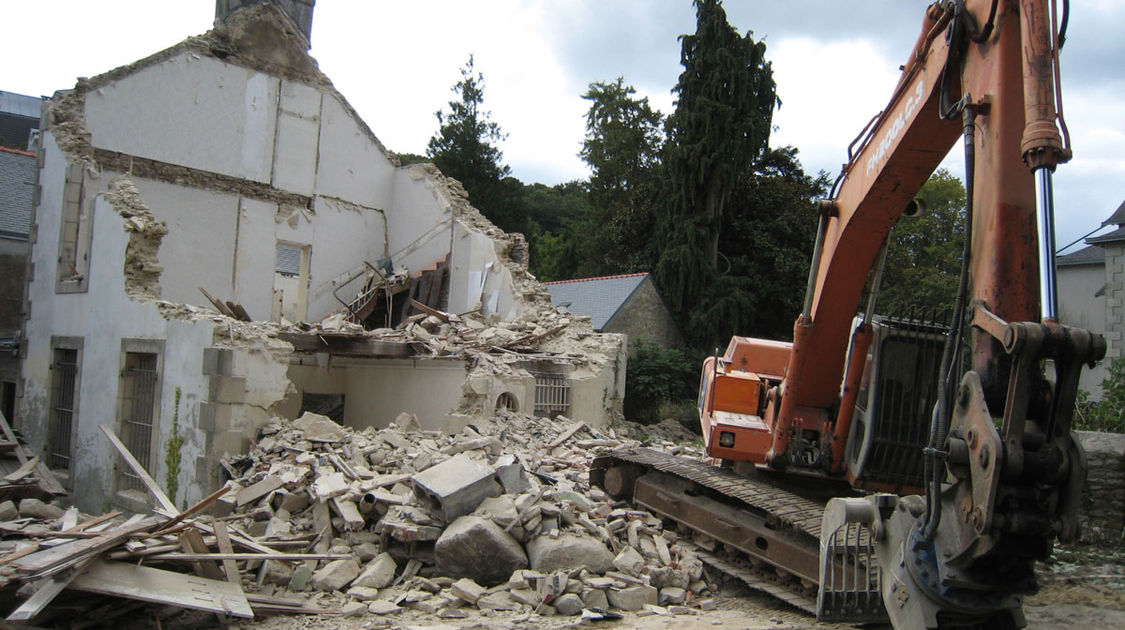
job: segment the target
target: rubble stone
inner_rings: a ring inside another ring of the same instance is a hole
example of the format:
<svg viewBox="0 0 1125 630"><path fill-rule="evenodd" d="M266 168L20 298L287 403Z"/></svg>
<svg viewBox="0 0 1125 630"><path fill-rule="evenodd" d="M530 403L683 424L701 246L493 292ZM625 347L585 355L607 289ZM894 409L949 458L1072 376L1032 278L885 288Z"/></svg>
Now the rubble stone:
<svg viewBox="0 0 1125 630"><path fill-rule="evenodd" d="M601 541L588 536L568 533L554 538L543 536L533 539L526 546L531 569L547 573L562 569L573 568L583 568L593 573L601 574L613 568L613 555Z"/></svg>
<svg viewBox="0 0 1125 630"><path fill-rule="evenodd" d="M641 610L647 604L657 605L658 601L658 590L650 586L639 585L617 590L610 590L607 595L610 606L626 611L634 611Z"/></svg>
<svg viewBox="0 0 1125 630"><path fill-rule="evenodd" d="M381 589L390 585L394 578L398 566L389 553L384 552L378 555L366 565L353 582L353 586Z"/></svg>
<svg viewBox="0 0 1125 630"><path fill-rule="evenodd" d="M686 596L686 590L679 587L669 586L659 590L658 601L659 605L679 605L684 603Z"/></svg>
<svg viewBox="0 0 1125 630"><path fill-rule="evenodd" d="M340 615L347 617L355 617L362 616L368 609L367 605L361 602L349 602L340 607Z"/></svg>
<svg viewBox="0 0 1125 630"><path fill-rule="evenodd" d="M310 585L315 589L325 591L339 590L351 583L360 573L360 567L355 560L349 558L330 562L321 569L315 572L310 581Z"/></svg>
<svg viewBox="0 0 1125 630"><path fill-rule="evenodd" d="M304 439L314 442L342 442L346 438L346 434L342 427L327 417L313 412L305 412L302 416L293 422L293 426L304 433Z"/></svg>
<svg viewBox="0 0 1125 630"><path fill-rule="evenodd" d="M379 594L379 589L362 586L354 586L349 588L346 594L352 598L362 602L368 602L376 599Z"/></svg>
<svg viewBox="0 0 1125 630"><path fill-rule="evenodd" d="M528 567L528 558L522 546L514 539L491 521L473 516L463 516L447 527L435 544L434 550L437 569L441 574L451 577L468 577L483 585L496 585L507 581L513 571Z"/></svg>
<svg viewBox="0 0 1125 630"><path fill-rule="evenodd" d="M583 601L578 595L568 593L563 595L553 602L556 611L561 615L571 616L580 614L583 607Z"/></svg>
<svg viewBox="0 0 1125 630"><path fill-rule="evenodd" d="M582 600L585 607L590 608L605 609L609 608L609 602L605 590L593 588L584 592L582 596Z"/></svg>
<svg viewBox="0 0 1125 630"><path fill-rule="evenodd" d="M462 578L456 582L451 586L451 590L454 595L468 603L475 604L480 597L485 594L485 588L468 578Z"/></svg>
<svg viewBox="0 0 1125 630"><path fill-rule="evenodd" d="M379 615L385 615L402 610L402 608L392 602L385 600L375 600L368 604L367 609L370 614Z"/></svg>
<svg viewBox="0 0 1125 630"><path fill-rule="evenodd" d="M19 517L19 513L13 501L7 500L0 503L0 521L8 521L15 520Z"/></svg>
<svg viewBox="0 0 1125 630"><path fill-rule="evenodd" d="M477 607L482 610L513 610L518 604L513 599L507 591L497 591L485 595L478 599L477 603Z"/></svg>
<svg viewBox="0 0 1125 630"><path fill-rule="evenodd" d="M623 572L636 576L641 575L645 567L645 562L643 557L631 546L625 546L619 554L612 560L614 566Z"/></svg>
<svg viewBox="0 0 1125 630"><path fill-rule="evenodd" d="M37 518L47 520L55 520L61 518L65 511L59 507L45 503L39 499L33 498L24 498L19 503L19 516Z"/></svg>

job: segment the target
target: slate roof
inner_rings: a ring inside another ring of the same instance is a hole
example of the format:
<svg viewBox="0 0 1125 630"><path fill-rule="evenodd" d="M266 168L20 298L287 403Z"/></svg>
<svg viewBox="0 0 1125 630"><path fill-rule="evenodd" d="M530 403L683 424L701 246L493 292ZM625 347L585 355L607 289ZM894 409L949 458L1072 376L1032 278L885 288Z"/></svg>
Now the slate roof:
<svg viewBox="0 0 1125 630"><path fill-rule="evenodd" d="M27 240L29 230L37 165L36 158L33 154L0 147L0 237L13 238Z"/></svg>
<svg viewBox="0 0 1125 630"><path fill-rule="evenodd" d="M1103 222L1101 226L1114 225L1119 225L1125 224L1125 201L1123 201L1112 215Z"/></svg>
<svg viewBox="0 0 1125 630"><path fill-rule="evenodd" d="M1119 227L1118 229L1103 235L1086 239L1086 242L1090 244L1113 242L1125 240L1125 227Z"/></svg>
<svg viewBox="0 0 1125 630"><path fill-rule="evenodd" d="M1090 264L1104 264L1105 258L1104 250L1100 247L1091 245L1070 254L1056 257L1056 266L1066 266Z"/></svg>
<svg viewBox="0 0 1125 630"><path fill-rule="evenodd" d="M590 316L593 329L601 331L648 277L648 273L631 274L544 283L550 294L554 306L567 308L573 314Z"/></svg>

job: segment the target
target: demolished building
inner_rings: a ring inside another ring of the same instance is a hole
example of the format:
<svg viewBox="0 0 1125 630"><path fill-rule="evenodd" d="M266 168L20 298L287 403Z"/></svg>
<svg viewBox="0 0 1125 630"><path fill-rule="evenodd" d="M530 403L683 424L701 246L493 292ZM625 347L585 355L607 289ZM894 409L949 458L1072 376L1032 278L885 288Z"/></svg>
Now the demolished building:
<svg viewBox="0 0 1125 630"><path fill-rule="evenodd" d="M244 452L258 429L275 417L294 419L307 410L321 411L354 428L385 426L402 412L414 413L424 429L455 431L498 408L551 416L563 413L598 427L620 412L626 359L621 336L594 334L587 320L560 315L551 307L549 295L527 271L523 237L503 233L472 208L462 187L430 165L401 166L308 55L312 2L260 3L221 2L214 30L56 94L43 112L16 426L84 509L148 507L141 483L105 440L101 425L116 433L155 479L177 481L179 503L191 504L222 484L222 454Z"/></svg>

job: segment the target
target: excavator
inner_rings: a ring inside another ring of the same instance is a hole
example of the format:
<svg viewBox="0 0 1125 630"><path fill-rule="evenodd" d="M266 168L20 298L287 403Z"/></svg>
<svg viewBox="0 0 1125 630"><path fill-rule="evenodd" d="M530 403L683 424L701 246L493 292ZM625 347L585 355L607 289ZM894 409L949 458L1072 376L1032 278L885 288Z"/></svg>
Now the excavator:
<svg viewBox="0 0 1125 630"><path fill-rule="evenodd" d="M1102 336L1058 322L1052 173L1072 156L1061 104L1058 56L1066 35L1067 0L943 0L926 8L920 33L887 106L858 136L828 200L819 201L819 222L802 310L796 320L792 342L734 336L725 351L703 363L698 405L707 463L638 447L601 454L591 465L591 480L615 497L631 500L690 531L709 563L827 621L892 624L896 628L1024 628L1022 599L1038 589L1033 564L1048 558L1055 540L1072 541L1078 535L1077 511L1086 473L1085 457L1070 433L1080 371L1105 356ZM896 223L923 211L914 195L960 139L965 153L966 225L957 296L948 322L877 315L877 297L890 234Z"/></svg>

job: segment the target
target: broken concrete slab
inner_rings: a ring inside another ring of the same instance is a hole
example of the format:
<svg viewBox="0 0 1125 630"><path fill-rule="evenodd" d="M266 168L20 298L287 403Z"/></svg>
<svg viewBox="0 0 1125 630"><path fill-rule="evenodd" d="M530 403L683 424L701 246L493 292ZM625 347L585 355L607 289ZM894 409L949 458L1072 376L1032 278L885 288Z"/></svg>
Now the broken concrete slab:
<svg viewBox="0 0 1125 630"><path fill-rule="evenodd" d="M481 584L490 586L505 583L513 571L528 567L528 559L522 545L490 520L472 516L463 516L452 523L442 534L436 543L434 551L437 568L441 574L451 577L468 577Z"/></svg>
<svg viewBox="0 0 1125 630"><path fill-rule="evenodd" d="M342 589L354 580L360 573L360 567L355 560L350 558L332 561L314 573L310 581L310 586L316 590L327 591L333 591Z"/></svg>
<svg viewBox="0 0 1125 630"><path fill-rule="evenodd" d="M382 589L390 585L394 578L398 565L389 553L383 552L377 556L366 565L352 583L356 587L367 587L375 589Z"/></svg>
<svg viewBox="0 0 1125 630"><path fill-rule="evenodd" d="M584 568L592 573L602 574L613 568L614 557L601 541L585 535L567 533L554 538L543 536L532 539L526 546L531 569L547 573L562 569L573 568Z"/></svg>
<svg viewBox="0 0 1125 630"><path fill-rule="evenodd" d="M444 462L431 467L412 478L416 497L434 513L449 524L461 516L472 512L484 499L501 495L502 488L489 467L472 460L463 454L459 454Z"/></svg>
<svg viewBox="0 0 1125 630"><path fill-rule="evenodd" d="M607 594L610 606L625 611L635 611L643 609L646 604L656 605L658 601L658 590L650 586L639 585L617 590L610 590Z"/></svg>
<svg viewBox="0 0 1125 630"><path fill-rule="evenodd" d="M306 411L302 416L293 422L293 426L304 433L304 438L312 442L342 442L346 436L344 429L338 424L326 416Z"/></svg>
<svg viewBox="0 0 1125 630"><path fill-rule="evenodd" d="M642 574L645 568L645 563L644 559L639 552L631 546L626 545L622 550L612 561L613 566L624 572L634 576L638 576Z"/></svg>
<svg viewBox="0 0 1125 630"><path fill-rule="evenodd" d="M563 595L552 603L559 615L572 616L580 614L584 606L584 601L577 595L569 593Z"/></svg>
<svg viewBox="0 0 1125 630"><path fill-rule="evenodd" d="M486 589L469 578L463 578L452 584L451 588L451 592L456 596L467 603L475 605L479 598L486 593Z"/></svg>

